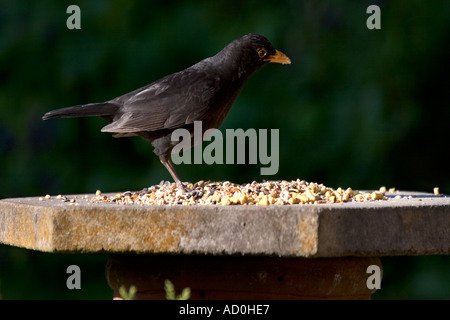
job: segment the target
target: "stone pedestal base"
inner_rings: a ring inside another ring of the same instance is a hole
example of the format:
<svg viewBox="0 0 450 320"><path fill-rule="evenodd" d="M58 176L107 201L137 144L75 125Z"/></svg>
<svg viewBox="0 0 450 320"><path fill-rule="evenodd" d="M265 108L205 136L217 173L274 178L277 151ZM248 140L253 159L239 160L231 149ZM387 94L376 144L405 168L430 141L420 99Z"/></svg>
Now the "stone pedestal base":
<svg viewBox="0 0 450 320"><path fill-rule="evenodd" d="M137 287L136 299L147 299L156 300L165 299L164 282L167 278L173 283L178 295L184 287L191 287L191 300L217 300L264 299L268 300L287 299L368 299L375 290L367 288L367 279L372 275L366 271L371 264L381 267L380 259L372 257L314 258L316 259L243 256L157 255L112 255L108 262L106 272L108 283L114 291L114 298L120 297L119 289L123 284L127 289L132 285Z"/></svg>

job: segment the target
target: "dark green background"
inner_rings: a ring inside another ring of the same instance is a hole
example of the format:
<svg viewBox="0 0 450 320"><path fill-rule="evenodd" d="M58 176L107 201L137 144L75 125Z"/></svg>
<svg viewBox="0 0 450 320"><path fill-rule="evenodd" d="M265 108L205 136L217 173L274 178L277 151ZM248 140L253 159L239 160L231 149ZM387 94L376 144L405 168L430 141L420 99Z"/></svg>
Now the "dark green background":
<svg viewBox="0 0 450 320"><path fill-rule="evenodd" d="M40 117L47 111L76 104L105 101L149 83L167 74L178 71L221 50L231 40L250 32L263 34L293 61L289 66L267 65L249 79L221 128L280 129L280 170L276 176L260 176L260 165L178 165L177 170L183 181L228 180L241 183L265 179L301 179L322 183L333 188L377 189L382 185L399 189L432 192L434 187L440 187L441 193L450 194L448 77L450 70L450 1L401 1L190 1L2 1L0 5L0 198L78 193L137 190L171 178L152 151L152 146L141 138L115 139L99 130L106 123L100 119L62 119L43 122ZM0 294L4 299L67 298L111 298L111 293L104 278L104 266L108 256L47 254L0 246ZM450 298L449 256L382 258L385 275L381 290L373 296L380 299ZM78 264L82 271L82 290L70 291L65 288L66 269L69 264ZM66 9L72 3L81 7L81 30L68 30ZM368 30L366 9L372 3L381 7L381 30Z"/></svg>

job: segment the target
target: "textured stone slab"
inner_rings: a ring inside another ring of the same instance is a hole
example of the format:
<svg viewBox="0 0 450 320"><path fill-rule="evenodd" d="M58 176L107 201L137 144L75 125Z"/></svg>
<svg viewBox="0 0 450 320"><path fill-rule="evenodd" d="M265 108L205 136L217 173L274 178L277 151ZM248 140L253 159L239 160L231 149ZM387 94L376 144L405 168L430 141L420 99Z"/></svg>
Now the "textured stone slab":
<svg viewBox="0 0 450 320"><path fill-rule="evenodd" d="M53 198L41 201L36 197L0 200L0 243L48 252L110 252L165 253L186 254L197 253L206 254L269 255L291 257L325 257L403 255L450 254L450 197L420 193L408 193L414 197L407 199L395 199L358 203L274 206L147 206L104 204L90 204L82 195L68 196L69 199L76 199L76 205ZM89 200L94 195L88 195Z"/></svg>

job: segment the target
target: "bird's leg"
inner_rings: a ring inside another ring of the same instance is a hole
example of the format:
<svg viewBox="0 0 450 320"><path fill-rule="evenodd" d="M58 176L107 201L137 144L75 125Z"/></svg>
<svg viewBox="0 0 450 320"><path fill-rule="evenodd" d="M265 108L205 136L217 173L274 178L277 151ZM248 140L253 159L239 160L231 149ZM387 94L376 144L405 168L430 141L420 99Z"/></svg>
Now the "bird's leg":
<svg viewBox="0 0 450 320"><path fill-rule="evenodd" d="M178 176L172 163L170 159L170 156L168 157L164 155L160 155L159 157L161 162L166 168L169 172L172 177L176 183L179 190L180 190L184 193L188 193L189 191L182 183Z"/></svg>

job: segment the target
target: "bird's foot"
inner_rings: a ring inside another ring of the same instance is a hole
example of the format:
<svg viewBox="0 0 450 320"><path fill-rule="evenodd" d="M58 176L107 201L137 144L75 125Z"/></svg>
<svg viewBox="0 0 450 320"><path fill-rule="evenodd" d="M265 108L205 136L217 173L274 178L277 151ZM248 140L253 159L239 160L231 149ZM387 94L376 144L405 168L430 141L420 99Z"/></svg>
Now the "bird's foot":
<svg viewBox="0 0 450 320"><path fill-rule="evenodd" d="M184 194L186 194L192 191L192 190L189 189L184 186L181 182L177 182L176 185L177 183L178 190L179 190Z"/></svg>

